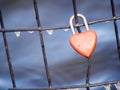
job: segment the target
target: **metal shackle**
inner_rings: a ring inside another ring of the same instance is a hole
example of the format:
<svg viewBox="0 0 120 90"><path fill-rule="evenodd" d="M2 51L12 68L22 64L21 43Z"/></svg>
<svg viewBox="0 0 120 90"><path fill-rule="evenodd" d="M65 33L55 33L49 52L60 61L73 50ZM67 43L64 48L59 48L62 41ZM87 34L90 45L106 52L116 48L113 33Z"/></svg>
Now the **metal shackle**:
<svg viewBox="0 0 120 90"><path fill-rule="evenodd" d="M78 17L82 18L86 28L86 30L89 30L88 24L86 19L84 15L80 14L77 14ZM74 15L72 15L69 22L71 29L73 34L75 34L75 32L73 24Z"/></svg>

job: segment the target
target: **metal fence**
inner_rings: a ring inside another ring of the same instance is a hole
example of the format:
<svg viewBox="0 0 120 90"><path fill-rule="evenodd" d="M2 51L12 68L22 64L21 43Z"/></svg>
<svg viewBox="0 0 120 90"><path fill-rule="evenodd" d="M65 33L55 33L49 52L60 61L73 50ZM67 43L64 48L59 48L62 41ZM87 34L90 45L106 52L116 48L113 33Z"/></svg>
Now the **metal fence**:
<svg viewBox="0 0 120 90"><path fill-rule="evenodd" d="M37 28L30 29L32 28L24 29L14 29L6 30L4 26L4 24L2 16L2 10L0 10L0 20L1 28L0 33L2 33L4 41L4 45L6 52L7 59L9 67L9 70L10 74L13 87L14 88L9 88L9 90L55 90L68 89L66 90L70 89L72 90L74 88L86 88L86 90L90 90L90 87L105 86L103 85L115 84L119 82L120 82L119 80L117 81L106 82L102 83L98 83L90 84L89 80L90 78L90 74L91 60L88 60L88 65L86 77L86 84L84 85L80 85L64 87L56 88L58 87L53 87L52 85L50 73L48 66L46 55L46 53L45 49L43 36L42 31L49 30L67 29L71 28L69 27L71 26L56 27L46 28L42 28L41 24L40 19L37 3L37 1L35 0L33 0L35 14L36 16ZM31 31L39 31L40 41L43 55L45 67L47 79L48 84L48 88L31 88L27 89L19 88L16 87L16 83L13 69L10 56L9 52L8 41L7 43L6 33L11 32L18 32L18 31L22 32ZM113 21L114 27L116 38L117 48L119 56L119 61L120 59L120 53L119 38L118 31L117 20L119 20L120 18L120 16L116 16L116 13L114 4L114 0L110 0L112 16L111 18L106 18L98 20L92 21L93 22L88 22L89 25L108 21ZM77 28L78 32L81 32L80 27L84 26L84 24L78 24L77 9L76 4L76 0L72 0L73 8L75 19L75 23L74 27Z"/></svg>

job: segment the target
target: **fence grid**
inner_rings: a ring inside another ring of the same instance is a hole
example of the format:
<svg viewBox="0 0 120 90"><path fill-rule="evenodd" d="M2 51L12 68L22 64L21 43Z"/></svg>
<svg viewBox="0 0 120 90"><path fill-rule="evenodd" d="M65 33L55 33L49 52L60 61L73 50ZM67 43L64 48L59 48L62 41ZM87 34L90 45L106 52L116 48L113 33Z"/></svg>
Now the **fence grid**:
<svg viewBox="0 0 120 90"><path fill-rule="evenodd" d="M0 8L0 24L1 26L0 33L2 33L3 37L5 50L6 52L7 60L9 68L10 76L11 76L11 80L13 88L9 88L8 90L57 90L66 89L70 89L72 90L74 88L86 88L86 90L90 90L90 87L94 87L107 85L112 84L117 84L120 80L108 82L98 83L90 84L89 80L90 78L90 74L91 60L88 60L88 66L86 76L86 84L84 85L80 85L64 87L56 88L57 87L52 87L52 85L50 73L48 66L46 53L42 31L49 30L67 29L71 28L69 27L71 26L64 26L54 27L46 28L42 28L41 24L40 19L37 3L37 1L35 0L33 0L34 9L36 17L37 28L20 29L5 29L3 20L2 15L2 11ZM16 85L14 73L10 57L8 44L6 36L6 33L11 32L25 32L27 31L39 31L40 40L42 51L44 62L46 73L48 84L48 88L26 88L28 89L22 88L17 88ZM120 53L119 38L117 22L118 19L119 21L120 17L120 16L116 16L116 12L114 4L114 0L110 0L111 9L112 17L110 18L106 18L97 20L90 22L88 22L89 25L108 21L113 21L114 28L115 32L117 47L119 58L120 61ZM77 28L78 32L81 32L80 27L84 26L84 24L78 24L77 9L76 4L76 0L72 0L74 16L75 16L75 23L74 27Z"/></svg>

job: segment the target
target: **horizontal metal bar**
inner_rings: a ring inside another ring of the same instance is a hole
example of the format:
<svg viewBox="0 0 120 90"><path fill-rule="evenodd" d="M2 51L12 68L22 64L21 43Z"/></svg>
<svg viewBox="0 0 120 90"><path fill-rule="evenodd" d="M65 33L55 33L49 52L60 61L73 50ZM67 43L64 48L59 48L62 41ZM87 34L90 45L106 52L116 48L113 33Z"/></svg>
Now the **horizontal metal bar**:
<svg viewBox="0 0 120 90"><path fill-rule="evenodd" d="M71 27L69 26L57 26L55 27L40 28L35 28L21 29L4 29L4 31L1 29L0 28L0 32L20 32L33 31L38 31L43 30L41 31L52 30L64 29L68 29ZM116 17L109 18L101 19L89 22L87 23L90 25L104 22L115 20L120 20L120 16ZM74 25L74 27L81 27L85 25L83 24L76 24L78 25Z"/></svg>
<svg viewBox="0 0 120 90"><path fill-rule="evenodd" d="M47 88L30 88L32 89L28 88L20 88L22 89L18 88L11 88L7 90L54 90L67 89L80 88L94 87L98 86L102 86L112 84L117 84L119 82L120 82L120 81L110 81L111 82L107 82L97 83L85 85L81 85L71 86L66 87L54 88L49 89Z"/></svg>

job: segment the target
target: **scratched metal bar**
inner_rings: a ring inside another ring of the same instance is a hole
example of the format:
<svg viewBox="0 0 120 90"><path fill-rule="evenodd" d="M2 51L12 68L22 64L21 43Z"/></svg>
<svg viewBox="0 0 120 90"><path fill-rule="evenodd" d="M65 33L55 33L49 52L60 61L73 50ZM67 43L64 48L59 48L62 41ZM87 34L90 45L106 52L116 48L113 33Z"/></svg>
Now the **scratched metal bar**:
<svg viewBox="0 0 120 90"><path fill-rule="evenodd" d="M47 77L48 83L49 88L53 87L52 86L50 74L47 61L47 56L46 55L44 42L43 38L42 31L39 31L39 33L41 45L43 55L45 67ZM40 19L37 5L37 1L35 0L33 0L34 7L36 18L37 24L39 29L40 27L41 29Z"/></svg>
<svg viewBox="0 0 120 90"><path fill-rule="evenodd" d="M115 18L113 21L115 32L116 40L118 52L119 58L120 61L120 49L119 42L120 44L119 40L118 27L116 20ZM112 0L110 0L111 5L111 9L113 18L117 17L116 16L116 12L114 4L114 1Z"/></svg>
<svg viewBox="0 0 120 90"><path fill-rule="evenodd" d="M16 88L16 86L14 74L12 64L10 58L9 50L7 41L6 34L4 30L4 22L3 21L1 9L0 10L0 22L2 30L3 39L4 41L4 45L6 53L8 63L9 69L10 74L13 87L14 88Z"/></svg>

